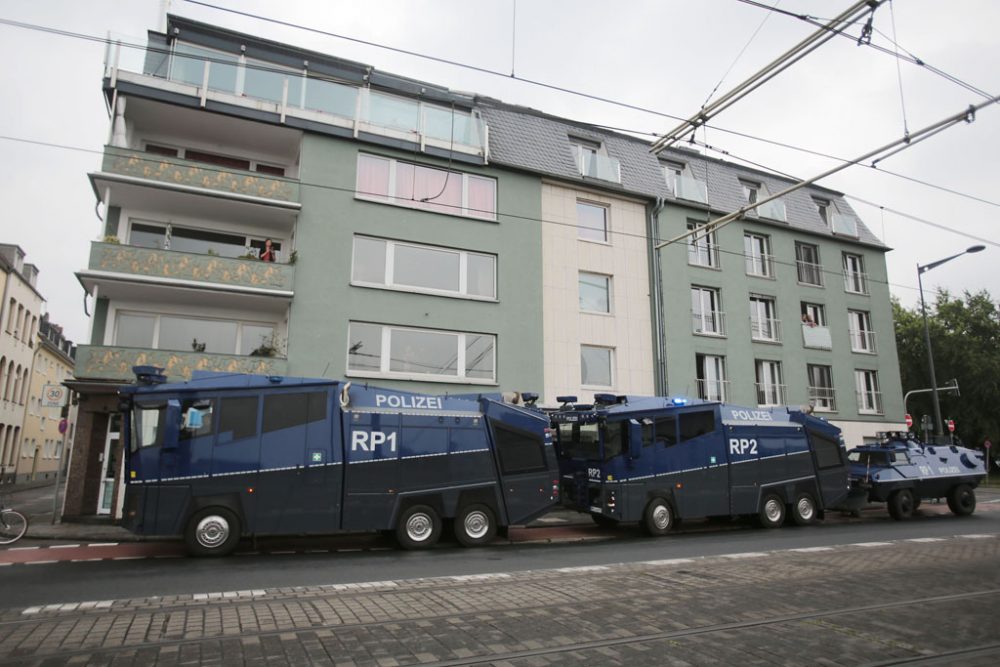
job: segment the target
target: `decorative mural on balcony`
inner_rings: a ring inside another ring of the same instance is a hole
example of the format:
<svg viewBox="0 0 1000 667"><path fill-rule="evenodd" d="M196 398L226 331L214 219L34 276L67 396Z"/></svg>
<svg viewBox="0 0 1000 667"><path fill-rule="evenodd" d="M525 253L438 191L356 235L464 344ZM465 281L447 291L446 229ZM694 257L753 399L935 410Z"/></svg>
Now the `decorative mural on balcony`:
<svg viewBox="0 0 1000 667"><path fill-rule="evenodd" d="M132 367L138 365L150 365L163 368L166 375L172 380L188 380L193 371L209 371L266 375L285 375L288 362L282 358L228 355L118 347L92 346L79 346L73 375L79 379L97 379L130 381L134 379Z"/></svg>
<svg viewBox="0 0 1000 667"><path fill-rule="evenodd" d="M285 290L292 290L294 269L291 265L265 262L254 259L239 259L145 248L98 242L93 242L89 269L118 273L124 273L221 284Z"/></svg>
<svg viewBox="0 0 1000 667"><path fill-rule="evenodd" d="M293 202L298 200L298 185L292 181L211 165L200 166L194 162L137 151L129 151L106 146L104 168L106 172L231 193Z"/></svg>

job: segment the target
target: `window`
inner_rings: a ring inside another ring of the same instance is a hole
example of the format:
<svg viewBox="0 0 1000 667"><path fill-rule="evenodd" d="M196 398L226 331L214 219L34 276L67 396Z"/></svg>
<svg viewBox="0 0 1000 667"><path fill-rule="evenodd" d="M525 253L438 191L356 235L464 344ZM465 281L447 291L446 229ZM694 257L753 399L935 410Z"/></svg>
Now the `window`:
<svg viewBox="0 0 1000 667"><path fill-rule="evenodd" d="M819 286L823 286L823 272L820 262L818 246L811 244L796 242L795 246L796 252L796 263L798 282L809 285Z"/></svg>
<svg viewBox="0 0 1000 667"><path fill-rule="evenodd" d="M179 440L184 440L211 435L213 431L213 424L214 402L210 400L186 400L181 403L182 425L179 434Z"/></svg>
<svg viewBox="0 0 1000 667"><path fill-rule="evenodd" d="M675 445L678 442L677 437L677 421L675 416L667 416L665 417L657 417L655 420L655 439L656 443L667 447Z"/></svg>
<svg viewBox="0 0 1000 667"><path fill-rule="evenodd" d="M263 399L263 418L262 429L263 433L268 433L326 419L327 401L327 391L322 391L312 392L280 393L265 395Z"/></svg>
<svg viewBox="0 0 1000 667"><path fill-rule="evenodd" d="M367 323L351 322L349 326L348 372L352 374L408 378L420 376L441 381L470 382L478 381L495 382L495 358L496 336L486 334L414 329Z"/></svg>
<svg viewBox="0 0 1000 667"><path fill-rule="evenodd" d="M807 326L814 327L827 327L825 312L825 306L821 304L802 302L801 307L802 323Z"/></svg>
<svg viewBox="0 0 1000 667"><path fill-rule="evenodd" d="M117 323L115 342L116 346L198 352L216 354L235 354L255 356L272 356L276 353L283 354L282 350L276 349L275 326L269 324L152 314L119 312L116 317Z"/></svg>
<svg viewBox="0 0 1000 667"><path fill-rule="evenodd" d="M711 433L715 430L715 424L714 409L685 413L681 414L679 418L680 432L680 442L690 440Z"/></svg>
<svg viewBox="0 0 1000 667"><path fill-rule="evenodd" d="M768 236L758 234L746 233L744 239L746 270L747 275L774 278L773 258L770 251L770 241Z"/></svg>
<svg viewBox="0 0 1000 667"><path fill-rule="evenodd" d="M839 467L843 465L843 448L840 443L813 431L809 431L809 440L812 446L816 458L817 468L824 469L835 467Z"/></svg>
<svg viewBox="0 0 1000 667"><path fill-rule="evenodd" d="M698 231L689 237L688 260L689 264L707 267L718 268L720 264L718 247L714 230L706 233L700 230L707 225L701 222L689 221L686 226L689 232Z"/></svg>
<svg viewBox="0 0 1000 667"><path fill-rule="evenodd" d="M868 294L867 277L864 270L864 260L863 256L849 253L843 253L843 266L845 285L845 291L860 294Z"/></svg>
<svg viewBox="0 0 1000 667"><path fill-rule="evenodd" d="M758 200L758 196L761 189L761 184L748 181L743 179L739 179L742 190L744 201L749 204L755 204Z"/></svg>
<svg viewBox="0 0 1000 667"><path fill-rule="evenodd" d="M489 419L496 441L497 450L500 461L501 472L505 475L544 470L546 466L544 454L544 440L535 434L519 430L495 420ZM594 441L596 445L596 436Z"/></svg>
<svg viewBox="0 0 1000 667"><path fill-rule="evenodd" d="M139 448L161 445L163 440L163 430L162 426L165 420L165 406L151 407L141 406L133 412L135 421L134 437Z"/></svg>
<svg viewBox="0 0 1000 667"><path fill-rule="evenodd" d="M676 195L680 178L683 176L686 166L680 163L666 161L661 163L664 175L665 181L669 190Z"/></svg>
<svg viewBox="0 0 1000 667"><path fill-rule="evenodd" d="M666 161L661 163L663 169L664 177L667 186L676 198L703 203L707 203L708 199L707 186L705 182L694 177L687 165L678 162Z"/></svg>
<svg viewBox="0 0 1000 667"><path fill-rule="evenodd" d="M625 423L621 421L607 422L601 429L603 448L603 459L607 461L627 451L627 428Z"/></svg>
<svg viewBox="0 0 1000 667"><path fill-rule="evenodd" d="M202 230L133 219L130 224L129 245L140 247L213 255L232 258L244 257L248 255L258 257L265 243L265 238L245 235ZM272 248L280 258L281 244L280 239L272 239Z"/></svg>
<svg viewBox="0 0 1000 667"><path fill-rule="evenodd" d="M699 334L720 336L725 335L724 314L721 309L721 298L720 291L715 288L692 286L691 292L693 332Z"/></svg>
<svg viewBox="0 0 1000 667"><path fill-rule="evenodd" d="M187 148L165 146L154 144L146 143L145 152L157 155L175 157L192 161L205 163L232 169L238 169L246 171L254 171L279 176L285 176L285 167L271 165L244 158L234 157Z"/></svg>
<svg viewBox="0 0 1000 667"><path fill-rule="evenodd" d="M613 352L612 348L581 345L581 385L608 388L613 387Z"/></svg>
<svg viewBox="0 0 1000 667"><path fill-rule="evenodd" d="M851 342L851 348L853 352L858 352L872 354L876 353L875 340L875 333L872 329L870 313L866 311L852 310L848 310L849 331Z"/></svg>
<svg viewBox="0 0 1000 667"><path fill-rule="evenodd" d="M583 272L579 272L579 302L581 311L599 313L611 313L611 280L610 276Z"/></svg>
<svg viewBox="0 0 1000 667"><path fill-rule="evenodd" d="M221 401L221 412L219 422L218 441L221 445L226 442L239 440L254 436L257 432L258 400L256 396L224 398Z"/></svg>
<svg viewBox="0 0 1000 667"><path fill-rule="evenodd" d="M859 413L876 414L883 414L881 396L878 382L877 371L871 370L856 370L855 375L858 407Z"/></svg>
<svg viewBox="0 0 1000 667"><path fill-rule="evenodd" d="M824 226L829 227L830 223L831 209L830 211L831 204L829 200L813 197L813 202L817 210L819 216Z"/></svg>
<svg viewBox="0 0 1000 667"><path fill-rule="evenodd" d="M365 154L358 154L356 196L363 199L388 202L392 204L449 214L492 220L496 220L496 179L456 172Z"/></svg>
<svg viewBox="0 0 1000 667"><path fill-rule="evenodd" d="M583 240L596 241L605 243L609 242L608 229L608 209L604 206L581 201L577 201L577 217L578 237Z"/></svg>
<svg viewBox="0 0 1000 667"><path fill-rule="evenodd" d="M753 340L773 342L781 341L780 330L780 322L776 317L776 303L773 297L751 294L749 298L751 327L751 336Z"/></svg>
<svg viewBox="0 0 1000 667"><path fill-rule="evenodd" d="M777 361L763 360L755 360L755 366L756 388L758 405L762 407L778 406L785 404L785 387L782 381L781 363Z"/></svg>
<svg viewBox="0 0 1000 667"><path fill-rule="evenodd" d="M496 256L465 251L406 243L360 236L355 236L353 254L352 284L368 285L430 293L476 298L496 299Z"/></svg>
<svg viewBox="0 0 1000 667"><path fill-rule="evenodd" d="M726 401L728 382L726 375L725 357L705 354L696 354L696 373L698 389L698 397L703 400L716 401L722 402Z"/></svg>
<svg viewBox="0 0 1000 667"><path fill-rule="evenodd" d="M615 182L620 182L620 162L608 156L605 147L599 142L573 137L569 137L569 143L579 172L582 176Z"/></svg>
<svg viewBox="0 0 1000 667"><path fill-rule="evenodd" d="M807 364L808 388L810 402L818 412L829 412L836 411L836 403L832 377L832 366Z"/></svg>

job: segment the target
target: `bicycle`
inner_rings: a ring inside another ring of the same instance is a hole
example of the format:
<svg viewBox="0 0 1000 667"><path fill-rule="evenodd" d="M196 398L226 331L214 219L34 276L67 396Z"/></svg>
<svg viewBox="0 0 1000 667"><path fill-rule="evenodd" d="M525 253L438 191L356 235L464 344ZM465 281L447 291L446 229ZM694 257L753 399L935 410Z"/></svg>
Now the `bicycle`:
<svg viewBox="0 0 1000 667"><path fill-rule="evenodd" d="M27 532L28 524L27 518L21 513L13 509L5 507L2 501L0 501L0 545L12 544L21 538Z"/></svg>

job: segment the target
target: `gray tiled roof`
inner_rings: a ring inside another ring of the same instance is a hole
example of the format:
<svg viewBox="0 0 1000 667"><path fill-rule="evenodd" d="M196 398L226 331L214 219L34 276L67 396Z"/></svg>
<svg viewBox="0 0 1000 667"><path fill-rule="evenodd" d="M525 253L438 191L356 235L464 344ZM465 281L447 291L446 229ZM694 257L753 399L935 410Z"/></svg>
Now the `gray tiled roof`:
<svg viewBox="0 0 1000 667"><path fill-rule="evenodd" d="M555 117L530 109L507 104L491 98L478 98L477 106L489 128L489 161L494 164L525 170L591 186L644 197L678 201L668 187L662 173L660 159L649 151L649 143L638 138L593 126ZM690 151L669 150L659 158L684 163L694 177L707 183L708 203L713 210L725 212L735 211L745 204L740 178L762 184L770 195L791 186L795 181L777 175L706 157ZM885 248L884 244L867 228L840 193L820 187L812 186L799 189L783 197L787 215L787 225L779 222L770 223L831 237L835 236L821 219L812 198L816 197L831 201L832 212L853 217L857 222L858 242ZM570 137L589 139L602 143L609 157L619 160L621 167L621 184L581 176L573 157ZM853 238L836 235L838 239L853 242Z"/></svg>

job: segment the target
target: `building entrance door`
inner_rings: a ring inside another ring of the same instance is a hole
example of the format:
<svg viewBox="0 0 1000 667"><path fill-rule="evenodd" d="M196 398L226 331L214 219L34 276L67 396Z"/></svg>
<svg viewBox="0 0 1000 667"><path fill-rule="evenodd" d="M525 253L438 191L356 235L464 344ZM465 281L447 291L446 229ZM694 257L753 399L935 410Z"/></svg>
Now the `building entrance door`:
<svg viewBox="0 0 1000 667"><path fill-rule="evenodd" d="M117 459L121 434L121 417L120 413L109 414L108 429L101 461L102 471L98 500L97 515L107 515L111 513L115 485L118 469L118 463Z"/></svg>

